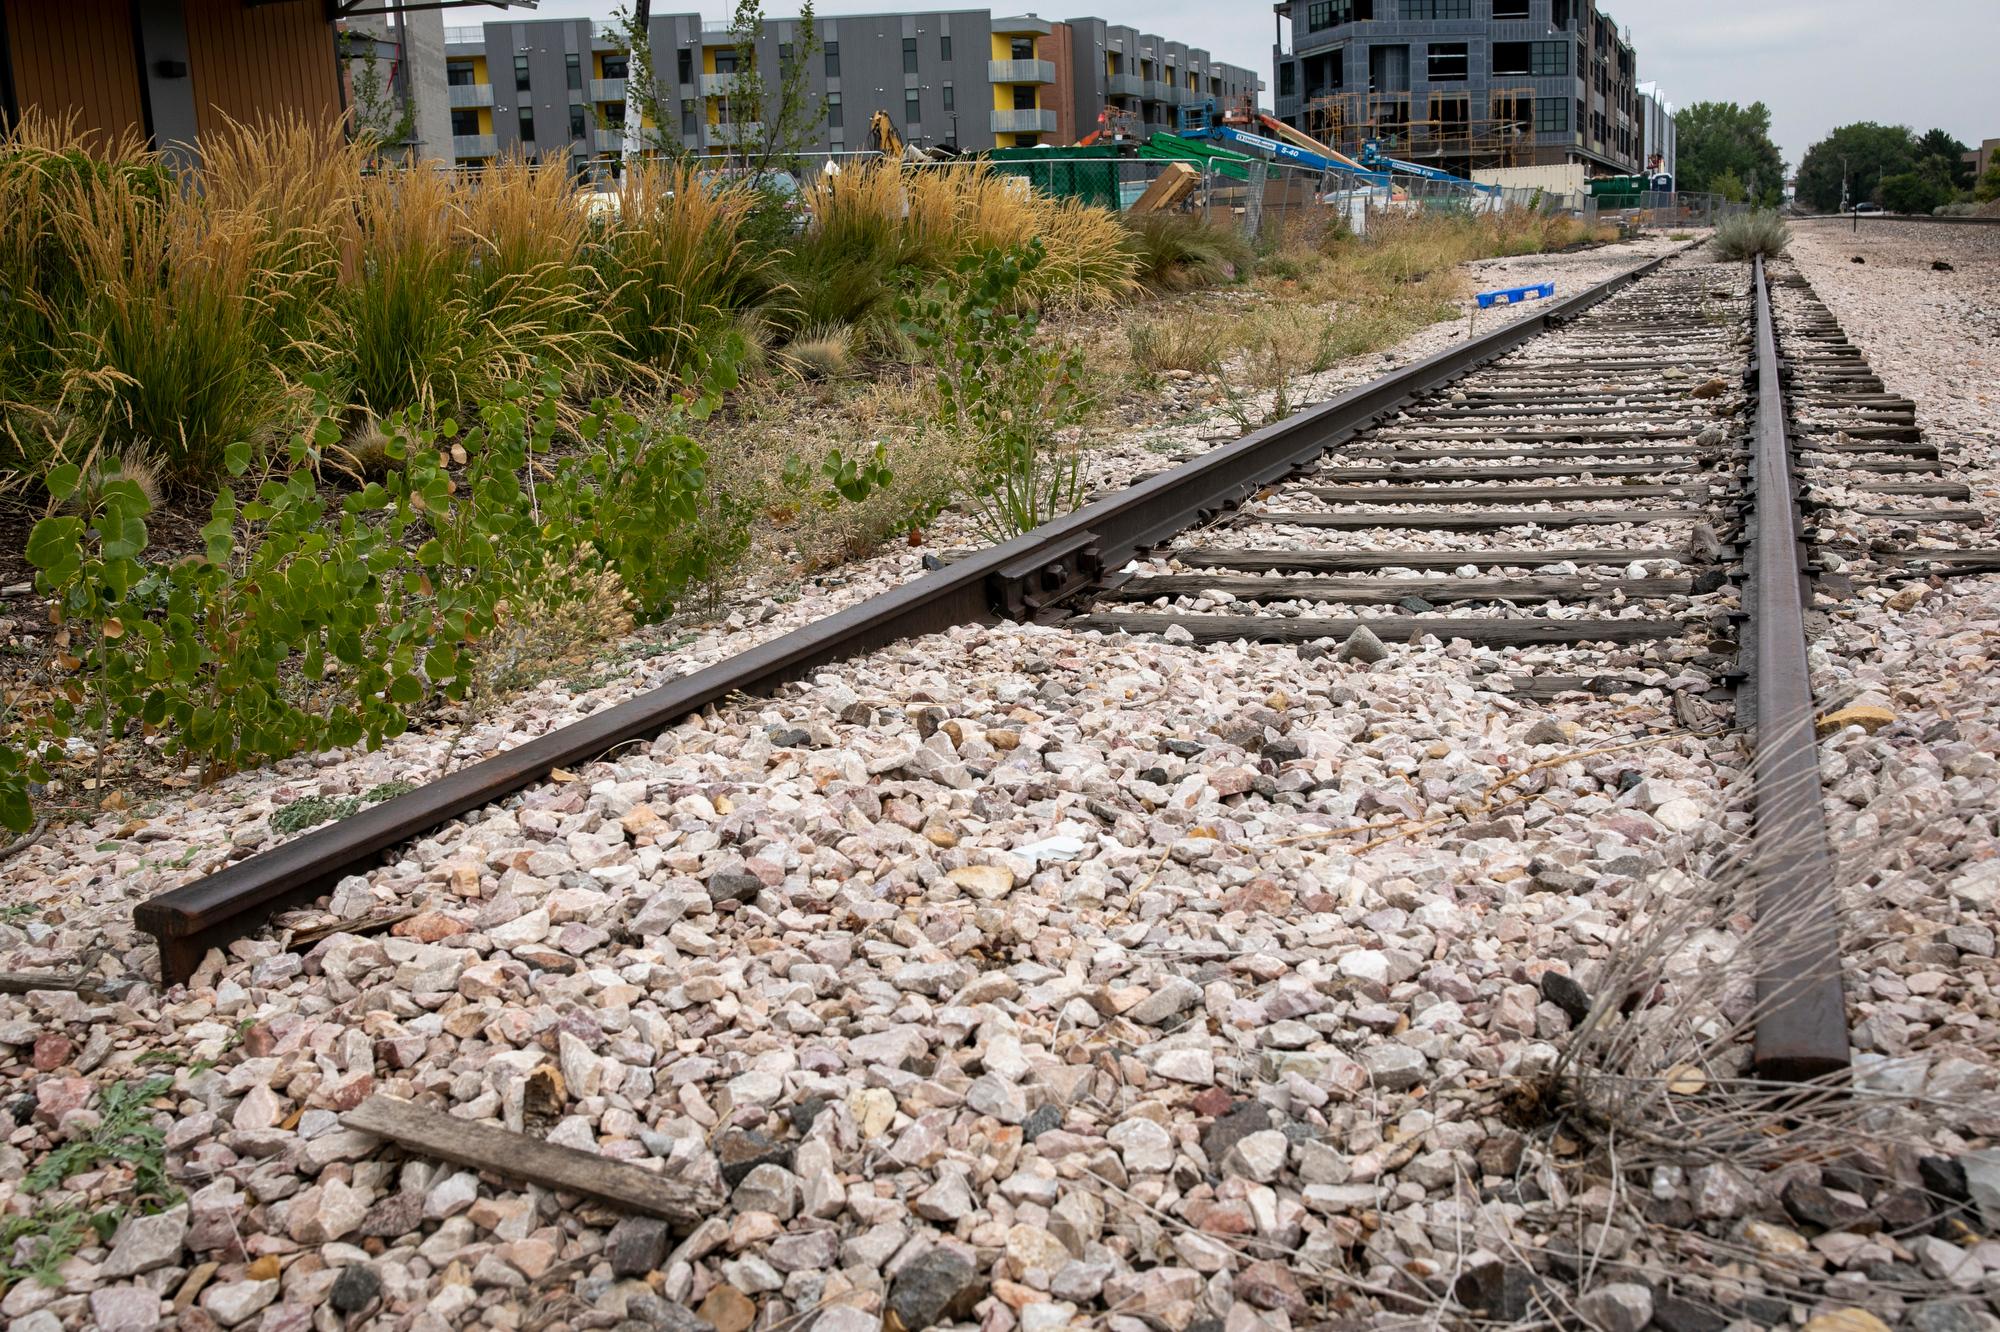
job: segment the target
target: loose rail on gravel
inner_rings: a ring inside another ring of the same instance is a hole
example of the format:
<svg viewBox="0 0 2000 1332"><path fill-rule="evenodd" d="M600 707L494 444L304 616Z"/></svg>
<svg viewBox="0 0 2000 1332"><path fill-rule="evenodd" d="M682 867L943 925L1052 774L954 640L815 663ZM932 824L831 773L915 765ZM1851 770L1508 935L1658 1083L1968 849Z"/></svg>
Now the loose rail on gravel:
<svg viewBox="0 0 2000 1332"><path fill-rule="evenodd" d="M1664 256L1214 450L1025 534L515 748L154 897L135 908L135 924L159 940L163 981L172 984L190 977L206 953L262 926L272 914L326 896L342 877L373 867L392 849L548 776L553 769L584 764L631 740L651 737L683 718L733 695L763 693L825 664L956 625L1035 617L1177 532L1224 510L1415 400L1584 312L1661 266Z"/></svg>
<svg viewBox="0 0 2000 1332"><path fill-rule="evenodd" d="M1343 639L1360 627L1494 644L1654 643L1709 631L1748 677L1737 704L1756 721L1752 871L1758 877L1760 1010L1754 1057L1760 1076L1795 1080L1845 1068L1849 1052L1839 968L1835 873L1823 815L1805 647L1806 565L1770 301L1761 262L1753 268L1754 354L1745 367L1737 321L1700 318L1700 293L1683 277L1575 321L1663 263L1658 259L1546 310L1467 342L1087 506L1083 510L534 741L141 904L135 920L160 941L165 980L184 980L205 954L453 818L736 694L765 692L827 663L955 624L1063 616L1060 604L1090 594L1099 604L1065 622L1082 630L1182 631L1190 641ZM1936 449L1917 440L1912 405L1856 378L1858 415L1834 448L1871 476L1934 476ZM1523 527L1587 530L1578 546L1456 550L1342 548L1343 532L1466 533ZM1740 553L1746 556L1744 624L1729 630L1697 599L1722 587ZM1718 422L1701 399L1747 378L1755 387L1751 431ZM1183 571L1122 577L1111 572L1197 526L1173 555ZM1966 497L1951 482L1869 481L1863 489L1887 496ZM1601 683L1593 676L1522 678L1527 696ZM1326 605L1406 609L1400 616L1325 616ZM1181 602L1226 593L1230 611L1190 613ZM1560 346L1501 360L1552 329ZM1500 577L1437 576L1471 563ZM1522 603L1567 608L1556 614L1521 614ZM1672 563L1666 572L1631 569L1648 561ZM1218 530L1249 540L1207 544ZM1713 295L1742 306L1742 289ZM1486 603L1505 613L1456 613ZM1618 544L1651 531L1667 539Z"/></svg>

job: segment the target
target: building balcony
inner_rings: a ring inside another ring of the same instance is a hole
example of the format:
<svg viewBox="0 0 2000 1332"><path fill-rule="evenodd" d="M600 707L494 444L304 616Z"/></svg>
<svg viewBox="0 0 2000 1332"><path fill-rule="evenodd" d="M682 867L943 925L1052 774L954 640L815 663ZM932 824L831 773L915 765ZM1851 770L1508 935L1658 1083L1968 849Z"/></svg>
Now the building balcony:
<svg viewBox="0 0 2000 1332"><path fill-rule="evenodd" d="M448 106L455 108L493 107L494 103L493 86L489 83L448 85Z"/></svg>
<svg viewBox="0 0 2000 1332"><path fill-rule="evenodd" d="M699 91L703 97L716 97L730 95L736 91L737 79L736 71L721 73L702 73L699 77Z"/></svg>
<svg viewBox="0 0 2000 1332"><path fill-rule="evenodd" d="M1109 74L1107 91L1110 95L1138 97L1144 95L1146 81L1136 75L1124 73Z"/></svg>
<svg viewBox="0 0 2000 1332"><path fill-rule="evenodd" d="M624 137L621 129L600 127L592 129L591 144L595 151L604 152L623 152Z"/></svg>
<svg viewBox="0 0 2000 1332"><path fill-rule="evenodd" d="M1032 15L995 17L991 20L990 29L993 33L1007 36L1032 34L1039 35L1051 35L1053 28L1051 22Z"/></svg>
<svg viewBox="0 0 2000 1332"><path fill-rule="evenodd" d="M990 129L995 134L1054 133L1057 129L1057 113L1051 109L996 110L991 113Z"/></svg>
<svg viewBox="0 0 2000 1332"><path fill-rule="evenodd" d="M453 135L452 140L453 154L456 159L472 159L491 158L497 155L497 143L496 136L491 134L481 135Z"/></svg>
<svg viewBox="0 0 2000 1332"><path fill-rule="evenodd" d="M1001 84L1052 84L1056 82L1055 66L1052 61L1037 59L989 60L989 82Z"/></svg>
<svg viewBox="0 0 2000 1332"><path fill-rule="evenodd" d="M713 146L733 148L755 143L762 139L763 129L760 121L744 122L716 123L705 126L703 137L704 146Z"/></svg>
<svg viewBox="0 0 2000 1332"><path fill-rule="evenodd" d="M594 102L622 102L626 100L626 79L592 79L587 82L588 100Z"/></svg>
<svg viewBox="0 0 2000 1332"><path fill-rule="evenodd" d="M1146 80L1141 96L1149 101L1172 102L1177 100L1175 87L1170 83L1158 80Z"/></svg>

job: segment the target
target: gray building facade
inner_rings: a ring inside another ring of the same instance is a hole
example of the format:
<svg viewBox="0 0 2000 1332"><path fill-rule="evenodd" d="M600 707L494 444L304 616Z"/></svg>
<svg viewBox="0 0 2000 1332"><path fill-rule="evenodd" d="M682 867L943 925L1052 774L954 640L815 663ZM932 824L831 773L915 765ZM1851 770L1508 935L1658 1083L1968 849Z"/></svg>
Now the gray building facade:
<svg viewBox="0 0 2000 1332"><path fill-rule="evenodd" d="M1179 108L1210 100L1225 109L1247 100L1254 105L1266 84L1257 71L1214 60L1206 50L1093 17L1067 19L1073 55L1071 97L1080 133L1087 133L1107 110L1126 114L1138 133L1172 129L1178 124Z"/></svg>
<svg viewBox="0 0 2000 1332"><path fill-rule="evenodd" d="M1643 166L1634 47L1610 17L1588 0L1289 0L1277 6L1275 107L1278 118L1351 154L1371 138L1389 152L1466 174L1472 168L1581 162L1600 174L1631 173Z"/></svg>
<svg viewBox="0 0 2000 1332"><path fill-rule="evenodd" d="M870 118L881 111L905 142L967 151L1073 142L1097 127L1106 107L1138 111L1152 128L1172 128L1177 107L1206 98L1222 103L1255 96L1264 85L1255 71L1216 62L1203 50L1090 18L1061 22L982 9L820 17L815 24L820 49L809 57L805 74L816 108L824 113L809 151L835 154L871 150ZM612 25L585 19L543 19L447 29L444 50L454 160L465 167L521 151L539 159L565 153L580 172L616 173L625 149L626 79L635 69ZM647 27L667 123L647 132L696 153L721 154L760 138L767 107L745 106L735 92L736 40L728 25L691 12L648 14ZM766 19L756 52L768 96L774 98L781 71L807 55L797 18ZM1128 91L1124 68L1140 76Z"/></svg>

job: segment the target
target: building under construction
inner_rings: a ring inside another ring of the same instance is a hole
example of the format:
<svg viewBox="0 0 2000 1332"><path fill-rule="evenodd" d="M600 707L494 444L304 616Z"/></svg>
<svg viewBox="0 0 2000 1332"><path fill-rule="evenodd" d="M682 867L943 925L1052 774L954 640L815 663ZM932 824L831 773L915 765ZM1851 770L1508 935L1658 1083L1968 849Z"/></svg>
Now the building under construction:
<svg viewBox="0 0 2000 1332"><path fill-rule="evenodd" d="M1279 119L1352 156L1372 139L1389 155L1463 174L1500 167L1583 163L1594 173L1630 173L1643 165L1634 49L1591 0L1285 0L1277 6L1275 107Z"/></svg>

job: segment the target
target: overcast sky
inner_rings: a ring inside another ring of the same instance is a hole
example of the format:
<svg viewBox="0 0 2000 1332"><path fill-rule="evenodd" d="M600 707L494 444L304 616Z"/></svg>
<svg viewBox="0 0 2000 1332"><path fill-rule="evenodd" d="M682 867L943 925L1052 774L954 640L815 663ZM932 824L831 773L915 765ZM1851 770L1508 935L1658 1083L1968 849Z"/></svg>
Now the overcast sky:
<svg viewBox="0 0 2000 1332"><path fill-rule="evenodd" d="M1633 36L1641 80L1654 80L1675 106L1703 100L1764 101L1774 110L1774 135L1789 167L1795 168L1806 147L1835 125L1863 119L1908 124L1919 133L1938 125L1971 145L2000 134L2000 79L1993 62L2000 45L2000 0L1618 0L1603 5ZM1097 0L1095 8L1061 9L1051 0L1030 0L1044 19L1090 14L1204 47L1219 59L1260 70L1271 80L1273 17L1265 0ZM821 14L883 12L923 5L955 9L950 0L819 0ZM609 17L620 0L541 0L540 15ZM700 9L709 20L726 20L734 8L730 0L655 0L662 13ZM474 6L446 13L448 24L506 17L509 11ZM784 0L765 0L768 17L795 12Z"/></svg>

